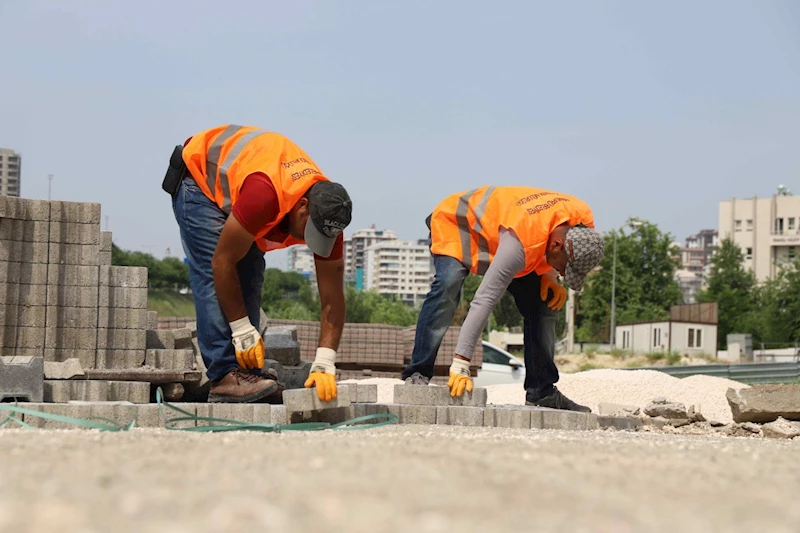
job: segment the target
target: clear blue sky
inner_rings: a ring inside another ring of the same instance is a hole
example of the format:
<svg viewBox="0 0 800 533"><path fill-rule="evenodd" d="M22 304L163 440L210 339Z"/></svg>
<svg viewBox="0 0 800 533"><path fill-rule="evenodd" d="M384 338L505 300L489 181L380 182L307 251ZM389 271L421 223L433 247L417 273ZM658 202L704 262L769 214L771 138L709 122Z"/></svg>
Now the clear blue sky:
<svg viewBox="0 0 800 533"><path fill-rule="evenodd" d="M584 198L593 207L599 229L619 227L629 215L646 218L681 239L703 228L716 227L720 199L772 194L781 182L800 194L800 1L553 2L535 1L311 1L281 2L210 1L138 2L0 0L0 47L3 59L0 80L0 145L23 152L23 197L48 198L47 173L53 173L53 199L100 202L118 246L183 257L169 197L159 189L172 147L200 129L227 123L254 125L281 132L304 148L331 179L344 183L354 200L353 230L373 224L394 230L403 238L425 237L424 218L445 195L484 184L521 184L554 189ZM269 263L283 266L286 254L278 252Z"/></svg>

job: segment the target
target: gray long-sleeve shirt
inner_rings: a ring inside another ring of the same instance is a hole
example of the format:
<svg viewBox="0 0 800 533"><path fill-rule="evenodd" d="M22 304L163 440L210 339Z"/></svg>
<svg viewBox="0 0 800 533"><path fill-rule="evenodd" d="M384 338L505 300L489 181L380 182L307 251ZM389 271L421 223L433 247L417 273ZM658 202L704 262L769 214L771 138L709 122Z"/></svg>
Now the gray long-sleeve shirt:
<svg viewBox="0 0 800 533"><path fill-rule="evenodd" d="M499 301L516 275L525 268L526 262L524 249L519 239L512 231L501 227L498 248L491 263L484 276L471 303L467 316L461 329L456 348L456 354L471 359L475 347L495 306Z"/></svg>

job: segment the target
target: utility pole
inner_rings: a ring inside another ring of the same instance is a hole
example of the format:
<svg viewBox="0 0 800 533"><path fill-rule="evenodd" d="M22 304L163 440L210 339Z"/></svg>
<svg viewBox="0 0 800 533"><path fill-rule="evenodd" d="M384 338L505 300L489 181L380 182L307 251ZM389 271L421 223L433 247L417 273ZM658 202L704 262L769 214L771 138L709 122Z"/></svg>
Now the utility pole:
<svg viewBox="0 0 800 533"><path fill-rule="evenodd" d="M613 255L612 278L611 310L610 323L610 349L614 350L615 342L615 293L616 271L616 232L613 233Z"/></svg>
<svg viewBox="0 0 800 533"><path fill-rule="evenodd" d="M51 200L51 196L52 182L53 176L52 174L48 174L48 200Z"/></svg>

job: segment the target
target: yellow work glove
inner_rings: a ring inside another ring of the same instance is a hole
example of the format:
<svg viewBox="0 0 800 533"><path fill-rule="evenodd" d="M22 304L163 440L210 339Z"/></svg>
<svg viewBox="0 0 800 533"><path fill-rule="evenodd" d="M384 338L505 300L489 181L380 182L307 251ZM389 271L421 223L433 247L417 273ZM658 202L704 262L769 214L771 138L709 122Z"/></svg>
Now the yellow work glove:
<svg viewBox="0 0 800 533"><path fill-rule="evenodd" d="M454 357L449 372L449 380L447 386L449 387L451 397L461 397L465 390L469 392L473 392L473 383L470 376L469 361Z"/></svg>
<svg viewBox="0 0 800 533"><path fill-rule="evenodd" d="M566 301L567 297L566 289L560 285L555 277L545 274L541 278L540 296L543 302L548 302L548 290L552 289L553 293L553 297L547 305L552 311L559 311Z"/></svg>
<svg viewBox="0 0 800 533"><path fill-rule="evenodd" d="M236 321L230 323L233 338L232 341L235 347L236 358L239 366L245 369L263 368L265 356L265 348L263 340L256 328L252 326L248 317L244 317Z"/></svg>
<svg viewBox="0 0 800 533"><path fill-rule="evenodd" d="M309 376L304 385L307 389L316 386L319 399L323 401L330 401L337 397L337 387L335 379L335 360L336 352L331 348L318 347L316 353L316 357L311 367Z"/></svg>

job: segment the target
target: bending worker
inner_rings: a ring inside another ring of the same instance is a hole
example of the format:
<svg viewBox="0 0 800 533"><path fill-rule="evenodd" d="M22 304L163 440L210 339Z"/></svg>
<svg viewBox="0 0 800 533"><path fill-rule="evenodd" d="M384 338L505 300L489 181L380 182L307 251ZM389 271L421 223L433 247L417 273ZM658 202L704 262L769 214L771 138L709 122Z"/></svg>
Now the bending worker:
<svg viewBox="0 0 800 533"><path fill-rule="evenodd" d="M428 384L433 375L435 359L444 335L452 322L464 281L469 272L483 276L460 333L448 380L451 396L460 396L473 388L469 370L470 359L493 309L506 290L511 293L524 320L524 347L526 404L553 408L589 412L589 408L577 404L563 395L555 386L559 376L554 360L556 315L566 301L566 289L558 283L558 274L562 275L567 287L581 291L586 275L601 261L604 251L604 240L594 229L593 215L587 204L577 198L556 192L527 187L507 186L485 186L471 191L454 194L440 203L426 222L430 230L435 277L419 315L411 363L404 370L402 376L408 384Z"/></svg>
<svg viewBox="0 0 800 533"><path fill-rule="evenodd" d="M248 126L225 125L200 132L176 148L162 187L173 196L173 206L189 268L189 279L195 302L199 346L210 382L209 402L253 402L281 393L278 382L263 375L265 347L258 329L265 265L264 252L304 243L314 252L321 305L321 331L315 359L305 386L316 386L319 399L328 400L336 396L335 359L345 319L343 231L351 222L352 202L344 188L326 178L308 155L284 136Z"/></svg>

